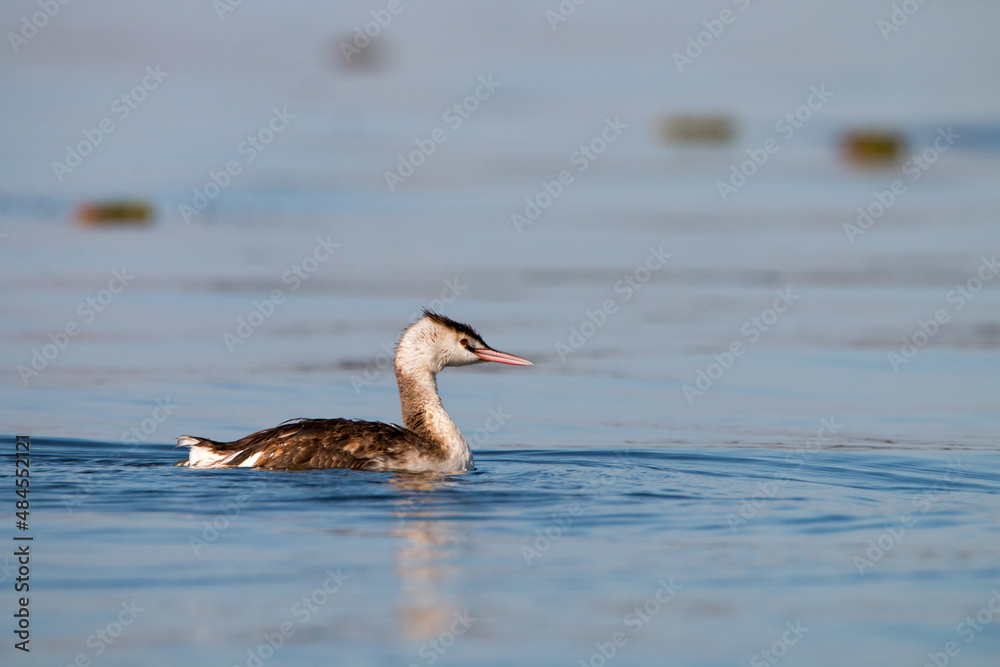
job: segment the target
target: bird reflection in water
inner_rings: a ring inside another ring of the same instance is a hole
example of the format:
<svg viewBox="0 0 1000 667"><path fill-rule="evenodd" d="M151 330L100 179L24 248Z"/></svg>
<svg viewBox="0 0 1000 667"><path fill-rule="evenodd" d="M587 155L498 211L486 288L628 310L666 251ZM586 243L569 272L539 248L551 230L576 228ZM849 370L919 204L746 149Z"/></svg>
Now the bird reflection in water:
<svg viewBox="0 0 1000 667"><path fill-rule="evenodd" d="M402 638L414 640L423 640L437 636L448 629L453 622L455 610L466 608L441 590L455 590L450 584L461 574L461 567L456 563L455 554L464 540L459 533L457 524L440 518L440 512L434 502L433 492L449 484L450 475L429 473L423 474L402 473L393 476L390 482L402 492L394 504L394 512L400 525L390 533L399 539L396 557L396 569L401 586L398 610Z"/></svg>

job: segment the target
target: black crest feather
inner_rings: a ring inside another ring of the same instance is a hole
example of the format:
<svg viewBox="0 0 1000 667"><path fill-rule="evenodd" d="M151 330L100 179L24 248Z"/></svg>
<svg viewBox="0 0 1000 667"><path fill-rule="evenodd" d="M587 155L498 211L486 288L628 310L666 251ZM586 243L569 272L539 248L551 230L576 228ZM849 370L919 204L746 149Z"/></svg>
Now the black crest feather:
<svg viewBox="0 0 1000 667"><path fill-rule="evenodd" d="M473 338L484 345L486 345L482 338L470 325L458 322L436 312L425 308L422 312L424 317L444 326L448 327L466 336Z"/></svg>

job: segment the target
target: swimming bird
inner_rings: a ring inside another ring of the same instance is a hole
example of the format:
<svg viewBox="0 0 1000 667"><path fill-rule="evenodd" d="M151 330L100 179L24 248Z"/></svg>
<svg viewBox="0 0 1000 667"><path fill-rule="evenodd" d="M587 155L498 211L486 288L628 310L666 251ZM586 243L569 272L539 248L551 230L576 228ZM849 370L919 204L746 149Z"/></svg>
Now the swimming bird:
<svg viewBox="0 0 1000 667"><path fill-rule="evenodd" d="M474 460L466 440L445 411L437 390L436 375L445 368L490 362L522 366L534 365L526 359L490 348L473 328L432 311L424 310L420 319L403 331L396 350L394 365L399 390L404 426L352 419L295 419L231 442L219 442L204 438L181 435L177 445L189 447L189 460L179 464L197 468L252 467L268 469L311 469L344 468L373 471L452 472L474 469Z"/></svg>

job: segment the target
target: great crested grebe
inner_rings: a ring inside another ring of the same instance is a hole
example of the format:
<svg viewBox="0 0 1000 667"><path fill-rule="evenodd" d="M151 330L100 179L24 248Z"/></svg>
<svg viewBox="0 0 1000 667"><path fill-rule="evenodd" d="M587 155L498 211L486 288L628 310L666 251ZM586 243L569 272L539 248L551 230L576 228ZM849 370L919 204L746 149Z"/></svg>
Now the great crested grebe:
<svg viewBox="0 0 1000 667"><path fill-rule="evenodd" d="M445 411L437 391L436 374L447 367L492 362L523 366L533 365L528 360L490 348L472 327L424 309L422 318L404 330L398 343L394 362L405 428L394 424L346 419L296 419L231 442L221 442L189 436L180 436L178 446L190 446L189 460L180 464L198 468L251 467L270 469L309 469L348 468L372 471L451 472L474 469L473 456L464 437Z"/></svg>

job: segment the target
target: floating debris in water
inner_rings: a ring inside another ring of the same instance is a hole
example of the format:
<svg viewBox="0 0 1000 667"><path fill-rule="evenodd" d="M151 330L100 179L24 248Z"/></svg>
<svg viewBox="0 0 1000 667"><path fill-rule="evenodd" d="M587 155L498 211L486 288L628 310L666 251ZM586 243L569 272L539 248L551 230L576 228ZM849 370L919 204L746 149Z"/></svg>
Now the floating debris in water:
<svg viewBox="0 0 1000 667"><path fill-rule="evenodd" d="M388 50L385 44L370 37L359 28L355 28L355 34L345 35L331 44L330 57L336 67L350 71L373 72L383 69L387 63Z"/></svg>
<svg viewBox="0 0 1000 667"><path fill-rule="evenodd" d="M119 200L121 201L91 202L81 204L76 210L76 219L82 226L144 226L150 224L153 218L153 210L150 204L140 201Z"/></svg>
<svg viewBox="0 0 1000 667"><path fill-rule="evenodd" d="M841 150L844 160L853 166L865 168L889 168L897 165L901 160L906 148L906 141L902 134L891 130L863 129L846 131L841 140Z"/></svg>
<svg viewBox="0 0 1000 667"><path fill-rule="evenodd" d="M735 135L735 123L731 117L719 115L689 115L669 117L663 120L661 128L663 139L668 143L686 143L725 144L731 142Z"/></svg>

